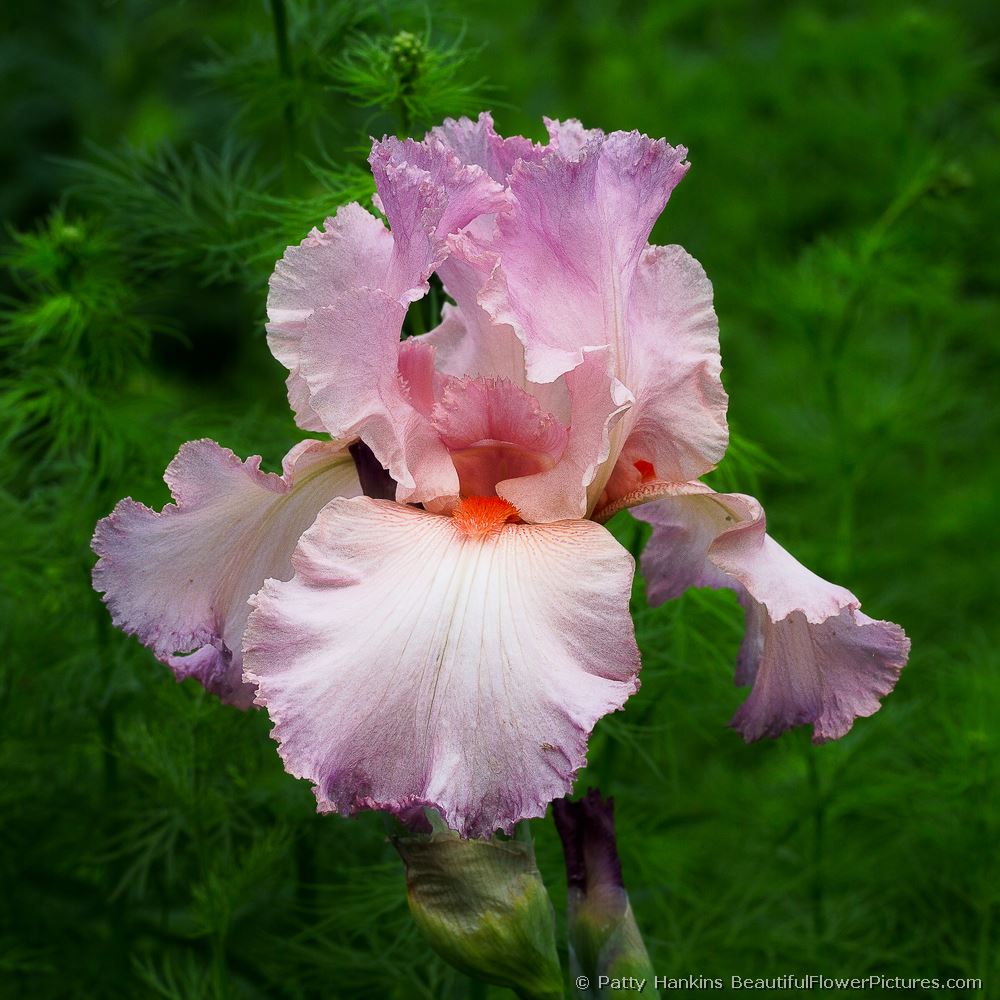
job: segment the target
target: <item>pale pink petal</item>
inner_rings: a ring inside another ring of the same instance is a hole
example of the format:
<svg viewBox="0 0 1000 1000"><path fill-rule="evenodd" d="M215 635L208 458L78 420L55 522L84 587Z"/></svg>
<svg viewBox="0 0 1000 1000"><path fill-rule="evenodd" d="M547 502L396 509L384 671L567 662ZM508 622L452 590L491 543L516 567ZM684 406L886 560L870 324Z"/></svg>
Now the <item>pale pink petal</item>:
<svg viewBox="0 0 1000 1000"><path fill-rule="evenodd" d="M867 717L880 710L880 699L892 691L909 654L909 642L901 628L893 623L873 620L856 609L848 608L818 624L809 623L803 612L792 612L789 617L774 625L762 610L748 616L748 634L744 642L757 666L756 674L744 673L744 683L752 683L752 690L731 721L747 742L766 737L775 737L794 725L812 724L815 744L842 737L851 729L856 718Z"/></svg>
<svg viewBox="0 0 1000 1000"><path fill-rule="evenodd" d="M484 213L490 214L506 204L505 190L480 167L464 164L436 138L423 143L387 139L373 145L371 161L383 208L391 224L391 231L356 204L343 207L326 225L326 232L314 231L299 247L289 248L273 274L269 299L269 343L275 356L289 369L288 396L301 426L331 430L312 398L314 390L302 372L307 368L322 386L341 380L357 383L368 367L358 357L365 352L370 331L363 328L346 329L343 320L337 324L343 335L350 335L351 350L344 359L343 344L329 353L341 355L342 368L321 372L321 364L330 357L318 336L306 339L312 317L321 309L338 310L342 303L350 315L362 290L381 293L404 306L425 294L429 275L447 256L447 239ZM302 357L308 343L319 356ZM378 392L374 382L369 381L369 393ZM401 318L394 335L398 343Z"/></svg>
<svg viewBox="0 0 1000 1000"><path fill-rule="evenodd" d="M586 129L579 120L573 119L562 121L544 117L543 120L549 135L549 148L558 151L562 156L572 159L578 158L588 145L598 142L604 138L604 132L599 129Z"/></svg>
<svg viewBox="0 0 1000 1000"><path fill-rule="evenodd" d="M482 243L464 232L448 239L449 259L438 269L446 290L457 305L445 304L440 326L418 339L434 345L436 364L440 371L457 376L468 375L507 379L539 400L541 407L565 422L569 421L569 404L566 386L562 380L541 384L531 382L527 377L524 347L512 328L505 324L495 324L478 303L479 293L497 266L497 255L483 248Z"/></svg>
<svg viewBox="0 0 1000 1000"><path fill-rule="evenodd" d="M622 379L635 396L635 403L625 418L625 444L615 469L617 482L609 481L603 504L611 503L630 489L620 482L623 475L635 477L637 461L641 463L640 478L680 483L698 478L714 468L723 455L728 442L727 397L721 381L718 323L712 304L712 287L700 264L678 246L648 247L641 257L632 288L628 323L629 335Z"/></svg>
<svg viewBox="0 0 1000 1000"><path fill-rule="evenodd" d="M567 431L552 415L542 411L536 399L506 379L464 377L449 381L434 412L434 423L445 444L452 449L465 448L493 441L507 442L527 449L546 453L553 461L557 460L566 444Z"/></svg>
<svg viewBox="0 0 1000 1000"><path fill-rule="evenodd" d="M399 377L404 387L406 399L423 417L430 418L436 405L449 381L447 376L438 372L436 364L436 353L433 345L425 336L408 338L399 345L398 365Z"/></svg>
<svg viewBox="0 0 1000 1000"><path fill-rule="evenodd" d="M777 735L795 725L812 723L814 743L842 737L857 719L877 712L880 699L891 691L908 656L909 641L897 624L873 620L860 612L860 602L852 593L813 574L766 534L764 514L756 499L738 494L709 494L662 500L636 509L635 516L650 523L654 530L642 559L650 601L656 605L692 586L730 587L736 591L747 612L747 629L737 673L737 682L753 684L751 693L732 721L747 741Z"/></svg>
<svg viewBox="0 0 1000 1000"><path fill-rule="evenodd" d="M287 382L289 400L299 426L312 431L324 430L322 422L310 405L308 388L299 371L302 339L308 319L316 309L332 305L340 295L352 287L384 287L393 250L393 240L385 225L357 204L353 203L341 207L335 216L326 220L324 231L314 229L300 245L288 248L271 276L267 303L268 319L268 344L273 354L289 371Z"/></svg>
<svg viewBox="0 0 1000 1000"><path fill-rule="evenodd" d="M541 158L545 148L521 136L501 137L495 131L492 116L489 112L482 112L474 122L467 118L449 119L428 133L428 138L435 138L451 150L463 164L480 166L496 181L504 183L518 159L532 160Z"/></svg>
<svg viewBox="0 0 1000 1000"><path fill-rule="evenodd" d="M378 290L360 289L344 293L334 307L316 310L308 321L302 351L301 372L309 387L312 405L334 437L345 439L360 436L398 484L397 500L421 502L458 494L458 478L446 448L441 442L428 417L418 408L426 386L421 382L411 398L410 388L400 376L400 330L405 310L399 301ZM406 349L406 370L412 380L419 369L427 379L426 356L410 355Z"/></svg>
<svg viewBox="0 0 1000 1000"><path fill-rule="evenodd" d="M506 524L478 538L465 533L456 519L365 498L331 503L304 536L294 557L295 577L287 583L269 582L255 599L246 646L247 673L258 685L258 702L267 707L287 770L313 782L320 810L345 813L370 808L403 812L419 802L434 807L464 836L486 836L523 818L544 815L547 803L567 790L585 759L587 738L598 718L619 708L637 687L638 656L628 607L633 566L631 558L605 529L586 521L541 526Z"/></svg>
<svg viewBox="0 0 1000 1000"><path fill-rule="evenodd" d="M391 233L379 238L377 256L368 272L354 273L355 283L346 287L336 281L336 293L322 299L315 293L307 311L292 308L299 300L287 296L273 303L283 332L277 346L285 357L296 362L296 384L291 398L302 408L303 404L334 437L360 436L399 485L398 499L417 502L457 494L458 477L421 408L435 385L422 356L405 351L401 362L399 338L406 306L426 292L429 273L448 256L447 239L476 218L506 204L505 192L481 167L463 165L449 149L433 138L424 143L387 139L374 144L370 161ZM333 267L342 257L312 254L308 259L313 267L301 276L299 267L293 274L309 290L322 285L327 267ZM291 279L285 268L279 287L284 292ZM294 343L289 343L288 325L294 324ZM414 367L421 371L421 380L414 378Z"/></svg>
<svg viewBox="0 0 1000 1000"><path fill-rule="evenodd" d="M553 415L542 410L538 400L506 379L464 377L450 380L434 410L433 421L443 443L448 447L460 480L461 496L493 496L499 481L530 475L553 468L565 451L568 431Z"/></svg>
<svg viewBox="0 0 1000 1000"><path fill-rule="evenodd" d="M628 337L627 320L630 291L636 267L652 227L673 188L687 172L686 151L635 133L616 133L606 136L595 130L572 139L562 138L540 162L519 162L509 179L513 205L496 219L497 236L490 248L499 256L500 265L481 293L480 302L496 323L511 325L526 347L527 374L535 382L549 382L580 364L586 351L607 346L611 351L612 373L621 378Z"/></svg>
<svg viewBox="0 0 1000 1000"><path fill-rule="evenodd" d="M284 458L282 476L261 472L259 455L244 461L208 439L186 443L164 474L174 500L160 514L128 498L120 502L110 516L98 523L92 545L100 558L93 571L94 588L103 593L115 625L138 638L174 669L179 679L192 676L225 701L247 708L253 699L253 688L243 683L241 643L249 609L247 601L267 577L288 578L291 574L291 555L303 531L314 521L317 512L333 497L360 495L360 488L351 455L334 442L302 441Z"/></svg>
<svg viewBox="0 0 1000 1000"><path fill-rule="evenodd" d="M606 461L614 445L613 438L624 414L631 403L631 395L608 374L607 351L591 351L585 357L583 363L563 377L570 398L570 425L567 443L560 460L555 467L531 476L503 481L498 484L497 493L515 505L527 522L546 522L586 516L592 502L587 493L602 463Z"/></svg>
<svg viewBox="0 0 1000 1000"><path fill-rule="evenodd" d="M431 135L423 142L389 137L374 143L369 161L374 175L381 205L389 222L393 237L392 287L385 290L397 294L407 289L409 299L419 298L426 289L427 276L447 257L446 240L480 216L494 213L507 205L507 196L502 185L493 180L481 166L463 163L445 144Z"/></svg>
<svg viewBox="0 0 1000 1000"><path fill-rule="evenodd" d="M440 372L459 377L464 375L503 378L524 389L529 386L524 367L524 348L510 326L495 326L476 305L467 310L445 302L440 325L425 335L409 339L425 342L435 347L435 363Z"/></svg>

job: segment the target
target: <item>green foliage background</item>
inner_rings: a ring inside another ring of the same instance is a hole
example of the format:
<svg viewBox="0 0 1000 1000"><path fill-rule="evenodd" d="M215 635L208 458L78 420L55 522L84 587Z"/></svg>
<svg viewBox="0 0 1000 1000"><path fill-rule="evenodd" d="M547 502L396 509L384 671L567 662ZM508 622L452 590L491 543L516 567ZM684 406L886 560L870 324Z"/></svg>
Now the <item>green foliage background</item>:
<svg viewBox="0 0 1000 1000"><path fill-rule="evenodd" d="M542 137L541 114L648 132L688 146L693 167L654 233L655 242L680 242L702 261L715 284L735 443L713 482L759 495L775 535L810 567L859 593L869 613L901 622L913 639L913 657L885 708L837 743L813 748L804 732L746 748L725 724L743 696L731 683L742 613L728 596L700 591L651 611L637 583L634 612L644 656L643 688L622 713L599 724L580 789L594 783L616 798L625 877L656 968L664 975L874 974L982 978L981 996L1000 996L1000 753L996 593L998 421L997 7L973 0L885 2L479 2L279 3L64 2L5 6L0 55L0 210L7 221L0 286L0 630L0 995L15 997L489 997L427 951L406 913L401 869L379 817L316 817L308 786L283 774L263 713L237 713L172 676L135 642L115 633L89 582L92 524L126 493L159 507L168 497L159 475L183 440L210 435L243 455L262 452L272 469L298 435L284 401L283 372L267 353L262 324L267 275L280 252L345 200L368 197L367 135L418 132L444 117L493 107L501 130ZM563 896L560 854L550 820L530 824L557 909ZM612 527L635 549L643 539L626 513Z"/></svg>

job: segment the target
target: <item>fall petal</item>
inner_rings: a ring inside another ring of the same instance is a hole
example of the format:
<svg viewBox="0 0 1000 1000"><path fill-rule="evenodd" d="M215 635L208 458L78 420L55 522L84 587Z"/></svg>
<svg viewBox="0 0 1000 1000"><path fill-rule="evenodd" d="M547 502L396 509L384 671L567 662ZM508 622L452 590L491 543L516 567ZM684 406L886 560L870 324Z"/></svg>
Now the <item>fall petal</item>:
<svg viewBox="0 0 1000 1000"><path fill-rule="evenodd" d="M158 513L128 498L97 526L92 545L100 558L93 571L94 588L103 593L115 625L136 636L174 670L180 680L192 675L225 701L245 707L252 702L253 690L242 682L242 638L249 610L247 600L267 578L291 575L291 555L303 531L312 523L319 509L335 496L358 496L360 489L352 457L335 443L303 441L284 458L282 476L261 472L259 455L242 462L232 452L207 439L185 443L164 476L175 501Z"/></svg>
<svg viewBox="0 0 1000 1000"><path fill-rule="evenodd" d="M844 588L828 583L805 568L765 532L765 518L759 503L748 495L711 493L661 500L635 509L635 516L652 524L654 531L641 561L651 603L658 604L692 586L727 587L733 589L746 609L747 629L738 664L737 682L754 686L732 723L748 741L778 734L795 725L812 723L814 743L841 737L852 727L855 718L869 716L879 709L879 699L891 691L907 658L910 644L901 627L889 622L875 621L861 613L859 600Z"/></svg>
<svg viewBox="0 0 1000 1000"><path fill-rule="evenodd" d="M748 743L764 737L775 737L795 725L812 724L815 744L842 737L851 729L856 718L867 717L880 710L880 699L892 691L908 656L910 644L902 630L893 623L873 620L855 608L847 608L820 623L810 623L803 612L796 611L777 623L759 612L748 615L748 633L743 646L747 663L743 678L754 686L731 722Z"/></svg>
<svg viewBox="0 0 1000 1000"><path fill-rule="evenodd" d="M599 717L620 707L637 686L638 657L628 607L633 561L605 529L586 521L551 525L503 525L481 536L468 535L454 519L367 498L331 503L304 536L294 557L295 577L286 583L270 581L256 598L246 645L247 676L258 684L258 702L267 707L287 770L313 781L320 810L346 813L370 807L402 812L418 803L434 806L464 836L484 836L526 817L542 815L549 800L565 792L585 760L587 737Z"/></svg>

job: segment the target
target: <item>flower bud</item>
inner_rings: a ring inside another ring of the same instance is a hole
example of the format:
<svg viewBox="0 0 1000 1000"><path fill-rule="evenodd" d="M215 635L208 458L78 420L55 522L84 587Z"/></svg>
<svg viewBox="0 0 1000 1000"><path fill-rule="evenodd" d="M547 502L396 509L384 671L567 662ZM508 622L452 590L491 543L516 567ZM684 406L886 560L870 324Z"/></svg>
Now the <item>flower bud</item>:
<svg viewBox="0 0 1000 1000"><path fill-rule="evenodd" d="M563 845L567 874L567 914L572 972L574 976L590 980L590 991L583 994L595 997L612 996L637 989L636 981L644 981L643 996L657 996L653 986L655 976L624 887L614 828L613 799L604 800L597 790L592 789L577 803L564 798L553 803L554 818Z"/></svg>
<svg viewBox="0 0 1000 1000"><path fill-rule="evenodd" d="M450 832L436 832L428 837L400 837L393 840L406 865L408 902L415 921L432 947L453 966L472 977L509 988L525 1000L555 1000L563 997L562 974L556 951L554 911L535 861L532 845L523 841L463 840Z"/></svg>
<svg viewBox="0 0 1000 1000"><path fill-rule="evenodd" d="M390 61L402 88L406 90L411 86L419 75L426 59L427 51L424 42L417 36L408 31L401 31L392 38L390 45Z"/></svg>

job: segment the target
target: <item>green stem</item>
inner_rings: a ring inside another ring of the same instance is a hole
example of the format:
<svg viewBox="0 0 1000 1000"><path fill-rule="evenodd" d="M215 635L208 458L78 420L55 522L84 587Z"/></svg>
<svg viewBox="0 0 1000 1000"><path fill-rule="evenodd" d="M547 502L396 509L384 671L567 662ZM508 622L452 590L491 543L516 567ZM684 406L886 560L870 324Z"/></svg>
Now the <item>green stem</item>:
<svg viewBox="0 0 1000 1000"><path fill-rule="evenodd" d="M825 935L826 923L825 902L824 867L826 821L826 799L822 792L819 767L815 752L811 748L807 748L807 759L813 811L812 880L811 890L813 905L813 920L817 951Z"/></svg>
<svg viewBox="0 0 1000 1000"><path fill-rule="evenodd" d="M270 4L271 8L277 60L281 76L289 82L295 79L288 36L287 23L287 13L284 0L271 0ZM295 116L293 102L289 99L285 104L283 111L286 133L286 147L285 151L286 167L286 180L290 178L295 160L296 137L295 132Z"/></svg>
<svg viewBox="0 0 1000 1000"><path fill-rule="evenodd" d="M847 575L853 543L855 489L862 472L853 457L858 452L849 445L853 435L840 384L842 360L847 352L872 280L874 266L887 244L887 239L892 229L929 191L939 173L933 164L928 164L889 205L870 228L858 248L854 281L848 291L823 351L822 380L832 427L838 467L835 480L840 484L839 515L836 529L835 568L839 576Z"/></svg>

